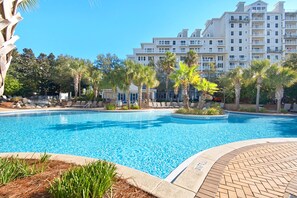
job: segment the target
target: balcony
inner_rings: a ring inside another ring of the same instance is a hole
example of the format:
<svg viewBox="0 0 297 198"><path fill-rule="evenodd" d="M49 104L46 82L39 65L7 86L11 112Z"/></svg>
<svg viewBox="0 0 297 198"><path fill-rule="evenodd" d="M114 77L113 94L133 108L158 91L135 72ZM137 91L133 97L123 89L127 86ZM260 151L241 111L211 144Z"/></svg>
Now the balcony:
<svg viewBox="0 0 297 198"><path fill-rule="evenodd" d="M221 46L225 45L223 42L218 42L218 46Z"/></svg>
<svg viewBox="0 0 297 198"><path fill-rule="evenodd" d="M252 45L265 45L264 41L254 41L253 40Z"/></svg>
<svg viewBox="0 0 297 198"><path fill-rule="evenodd" d="M250 19L249 18L245 18L243 19L231 19L230 18L229 23L249 23Z"/></svg>
<svg viewBox="0 0 297 198"><path fill-rule="evenodd" d="M266 52L262 49L252 49L252 53L264 53Z"/></svg>
<svg viewBox="0 0 297 198"><path fill-rule="evenodd" d="M290 42L286 41L285 44L286 45L297 45L297 42Z"/></svg>
<svg viewBox="0 0 297 198"><path fill-rule="evenodd" d="M255 37L263 37L266 36L262 33L253 33L252 36Z"/></svg>
<svg viewBox="0 0 297 198"><path fill-rule="evenodd" d="M191 42L193 43L190 42L189 46L199 46L203 45L202 42ZM185 46L185 45L184 44L184 46Z"/></svg>
<svg viewBox="0 0 297 198"><path fill-rule="evenodd" d="M233 61L233 62L238 60L234 57L235 58L229 58L229 61Z"/></svg>
<svg viewBox="0 0 297 198"><path fill-rule="evenodd" d="M284 51L286 52L284 53L297 53L297 49L288 49Z"/></svg>
<svg viewBox="0 0 297 198"><path fill-rule="evenodd" d="M255 21L264 21L265 20L264 17L253 17L252 20Z"/></svg>
<svg viewBox="0 0 297 198"><path fill-rule="evenodd" d="M275 50L271 49L269 49L268 48L267 53L282 53L283 52L282 49L273 49Z"/></svg>
<svg viewBox="0 0 297 198"><path fill-rule="evenodd" d="M252 28L255 29L264 29L266 28L262 25L253 25Z"/></svg>
<svg viewBox="0 0 297 198"><path fill-rule="evenodd" d="M297 29L297 26L295 25L286 25L285 28L288 29Z"/></svg>
<svg viewBox="0 0 297 198"><path fill-rule="evenodd" d="M297 38L297 34L286 34L285 33L284 38Z"/></svg>
<svg viewBox="0 0 297 198"><path fill-rule="evenodd" d="M285 20L288 21L296 21L297 19L297 17L286 17Z"/></svg>
<svg viewBox="0 0 297 198"><path fill-rule="evenodd" d="M242 61L247 61L247 58L245 57L241 58L239 58L239 61L244 62Z"/></svg>

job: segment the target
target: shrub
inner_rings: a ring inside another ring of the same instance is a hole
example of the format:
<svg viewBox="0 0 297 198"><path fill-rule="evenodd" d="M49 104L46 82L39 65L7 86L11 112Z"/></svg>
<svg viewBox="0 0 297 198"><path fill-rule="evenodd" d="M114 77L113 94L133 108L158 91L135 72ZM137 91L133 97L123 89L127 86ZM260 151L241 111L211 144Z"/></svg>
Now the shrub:
<svg viewBox="0 0 297 198"><path fill-rule="evenodd" d="M15 158L0 158L0 186L18 178L21 178L33 175L41 171L34 166L34 165L30 167L25 161Z"/></svg>
<svg viewBox="0 0 297 198"><path fill-rule="evenodd" d="M134 109L140 109L139 105L133 105L129 108Z"/></svg>
<svg viewBox="0 0 297 198"><path fill-rule="evenodd" d="M281 109L281 113L288 113L288 110L284 109Z"/></svg>
<svg viewBox="0 0 297 198"><path fill-rule="evenodd" d="M115 180L116 172L116 168L113 164L103 161L96 161L96 162L83 166L72 169L62 175L61 178L55 179L53 183L51 183L49 191L52 196L56 198L62 198L67 197L78 198L82 197L86 198L93 197L103 197L107 191L111 188L113 183Z"/></svg>
<svg viewBox="0 0 297 198"><path fill-rule="evenodd" d="M106 106L106 110L115 110L116 108L117 107L113 104L107 104Z"/></svg>
<svg viewBox="0 0 297 198"><path fill-rule="evenodd" d="M212 108L204 109L186 109L182 108L177 110L176 113L184 114L201 115L220 115L224 114L223 108L222 110L219 106L219 108L211 107Z"/></svg>
<svg viewBox="0 0 297 198"><path fill-rule="evenodd" d="M122 106L122 108L120 109L124 110L128 110L129 109L128 106Z"/></svg>
<svg viewBox="0 0 297 198"><path fill-rule="evenodd" d="M242 107L238 110L240 111L249 112L256 112L256 108L254 107ZM266 109L262 107L262 108L259 109L259 112L264 113L268 111Z"/></svg>

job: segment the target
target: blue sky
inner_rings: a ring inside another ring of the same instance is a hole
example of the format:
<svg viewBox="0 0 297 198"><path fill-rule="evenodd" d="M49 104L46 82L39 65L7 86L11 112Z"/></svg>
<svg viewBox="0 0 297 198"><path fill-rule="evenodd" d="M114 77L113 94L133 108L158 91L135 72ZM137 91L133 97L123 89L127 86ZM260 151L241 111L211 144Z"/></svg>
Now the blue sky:
<svg viewBox="0 0 297 198"><path fill-rule="evenodd" d="M126 54L133 54L133 48L139 48L141 42L151 42L153 37L174 37L183 29L189 29L190 32L197 28L204 29L204 25L207 19L221 16L224 11L234 11L238 1L234 0L185 0L183 1L173 0L76 0L39 0L38 7L28 13L21 12L24 19L17 27L16 34L20 36L20 40L16 43L20 52L23 48L31 48L37 55L42 52L48 54L52 51L55 55L64 54L71 55L75 57L84 58L94 61L98 54L114 53L121 58L126 58ZM297 5L296 0L287 0L284 8L297 10ZM273 0L265 0L269 5L269 11L277 1ZM256 2L248 0L246 4Z"/></svg>

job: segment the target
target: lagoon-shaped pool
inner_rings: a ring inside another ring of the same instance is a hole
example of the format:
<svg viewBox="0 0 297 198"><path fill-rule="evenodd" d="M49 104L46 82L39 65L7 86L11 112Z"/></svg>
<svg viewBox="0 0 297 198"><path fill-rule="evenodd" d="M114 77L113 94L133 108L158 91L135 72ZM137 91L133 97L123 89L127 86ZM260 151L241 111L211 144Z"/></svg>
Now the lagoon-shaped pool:
<svg viewBox="0 0 297 198"><path fill-rule="evenodd" d="M172 117L170 111L125 112L120 113L85 111L48 111L23 114L0 114L0 152L42 152L77 155L103 159L140 170L159 177L164 178L180 164L185 160L195 154L203 150L216 146L232 142L243 140L260 138L297 137L297 117L262 116L235 114L230 113L228 119L222 120L189 120Z"/></svg>

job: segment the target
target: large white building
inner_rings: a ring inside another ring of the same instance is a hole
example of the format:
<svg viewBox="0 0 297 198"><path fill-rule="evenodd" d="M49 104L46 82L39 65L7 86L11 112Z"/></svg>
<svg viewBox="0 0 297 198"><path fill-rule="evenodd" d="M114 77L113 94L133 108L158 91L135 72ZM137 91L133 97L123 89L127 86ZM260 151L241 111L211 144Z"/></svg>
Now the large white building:
<svg viewBox="0 0 297 198"><path fill-rule="evenodd" d="M279 62L288 54L297 52L297 11L288 11L284 9L284 1L279 1L271 12L267 10L267 3L260 0L247 6L244 2L239 2L235 11L231 12L226 12L219 18L214 18L206 22L206 26L204 32L197 28L193 33L189 34L188 29L184 29L176 37L154 38L152 43L141 43L141 48L133 49L133 55L128 55L128 58L133 59L147 65L151 61L156 62L164 56L166 51L170 51L176 54L177 61L183 61L186 55L189 50L195 50L200 57L200 71L209 70L209 63L214 63L218 72L224 72L239 66L246 67L250 64L252 60L263 59L270 59L272 63Z"/></svg>

